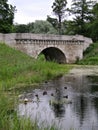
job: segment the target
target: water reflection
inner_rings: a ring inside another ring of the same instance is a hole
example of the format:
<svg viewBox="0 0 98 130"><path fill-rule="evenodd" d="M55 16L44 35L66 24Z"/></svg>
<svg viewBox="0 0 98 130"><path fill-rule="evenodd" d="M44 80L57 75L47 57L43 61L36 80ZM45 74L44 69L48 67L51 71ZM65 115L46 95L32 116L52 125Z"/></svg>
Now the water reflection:
<svg viewBox="0 0 98 130"><path fill-rule="evenodd" d="M28 102L26 105L22 103L19 104L19 115L25 115L29 117L33 120L37 118L39 124L43 123L44 121L45 126L47 125L56 124L57 127L60 127L60 130L66 130L64 129L70 130L68 129L73 128L76 130L98 130L98 80L98 76L82 76L68 75L62 77L46 83L41 85L40 87L41 89L32 90L32 94L30 89L30 92L26 93L26 97L29 98L31 93L32 102ZM39 101L37 103L36 97L37 93L39 97Z"/></svg>
<svg viewBox="0 0 98 130"><path fill-rule="evenodd" d="M62 89L56 88L55 93L50 95L51 95L53 98L50 99L50 106L54 113L55 114L55 117L64 117L64 114L65 114L65 107L64 107L64 103L62 103ZM55 98L53 99L53 98Z"/></svg>

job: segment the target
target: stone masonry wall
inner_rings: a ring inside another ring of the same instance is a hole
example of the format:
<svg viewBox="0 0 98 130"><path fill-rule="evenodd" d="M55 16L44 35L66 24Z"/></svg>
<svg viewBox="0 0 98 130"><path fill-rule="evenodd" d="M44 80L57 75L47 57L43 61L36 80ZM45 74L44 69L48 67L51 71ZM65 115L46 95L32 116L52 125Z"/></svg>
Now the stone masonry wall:
<svg viewBox="0 0 98 130"><path fill-rule="evenodd" d="M37 58L38 55L45 49L50 47L54 47L60 49L64 54L66 58L66 62L69 63L73 63L75 62L77 58L82 59L83 57L83 52L89 45L93 43L91 39L80 35L75 35L71 36L67 35L50 35L40 34L24 33L13 33L9 34L0 34L0 42L3 42L9 45L10 46L22 51L33 57Z"/></svg>

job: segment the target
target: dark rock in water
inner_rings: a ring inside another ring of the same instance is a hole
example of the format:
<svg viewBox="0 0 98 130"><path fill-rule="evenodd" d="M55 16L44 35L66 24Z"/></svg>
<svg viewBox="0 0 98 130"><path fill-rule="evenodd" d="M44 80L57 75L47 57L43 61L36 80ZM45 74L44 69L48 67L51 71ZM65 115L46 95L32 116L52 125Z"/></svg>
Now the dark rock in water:
<svg viewBox="0 0 98 130"><path fill-rule="evenodd" d="M67 89L66 85L64 88L65 89Z"/></svg>
<svg viewBox="0 0 98 130"><path fill-rule="evenodd" d="M47 95L47 91L45 91L44 90L43 95Z"/></svg>
<svg viewBox="0 0 98 130"><path fill-rule="evenodd" d="M52 94L51 92L51 96L54 96L53 92Z"/></svg>
<svg viewBox="0 0 98 130"><path fill-rule="evenodd" d="M45 81L45 83L48 83L48 81Z"/></svg>
<svg viewBox="0 0 98 130"><path fill-rule="evenodd" d="M64 98L68 98L68 95L64 96L62 97Z"/></svg>
<svg viewBox="0 0 98 130"><path fill-rule="evenodd" d="M38 94L34 95L37 97L38 97Z"/></svg>

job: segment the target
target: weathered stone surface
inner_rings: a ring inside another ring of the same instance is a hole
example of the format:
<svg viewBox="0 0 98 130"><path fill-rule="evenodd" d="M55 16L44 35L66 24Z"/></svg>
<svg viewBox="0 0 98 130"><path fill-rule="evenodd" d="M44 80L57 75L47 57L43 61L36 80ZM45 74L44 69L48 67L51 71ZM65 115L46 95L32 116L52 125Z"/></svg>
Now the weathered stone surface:
<svg viewBox="0 0 98 130"><path fill-rule="evenodd" d="M67 35L49 35L41 34L23 33L13 33L9 34L0 34L0 41L3 42L4 42L10 46L15 48L26 53L31 56L35 58L37 58L40 53L43 53L45 56L47 60L55 60L60 63L74 63L75 61L83 58L83 52L89 45L93 43L91 39L83 36L81 35L75 35L71 36Z"/></svg>

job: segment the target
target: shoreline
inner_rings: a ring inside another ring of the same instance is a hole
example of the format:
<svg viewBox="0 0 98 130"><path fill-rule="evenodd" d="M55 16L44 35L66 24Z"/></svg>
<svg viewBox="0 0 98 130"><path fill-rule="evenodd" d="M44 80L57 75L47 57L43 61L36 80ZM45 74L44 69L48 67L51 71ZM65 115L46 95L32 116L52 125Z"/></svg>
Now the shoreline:
<svg viewBox="0 0 98 130"><path fill-rule="evenodd" d="M78 65L80 66L76 65L76 67L73 67L69 72L69 74L82 75L98 75L98 66L96 65L97 66L92 65L94 66L86 65L82 65L84 66Z"/></svg>

